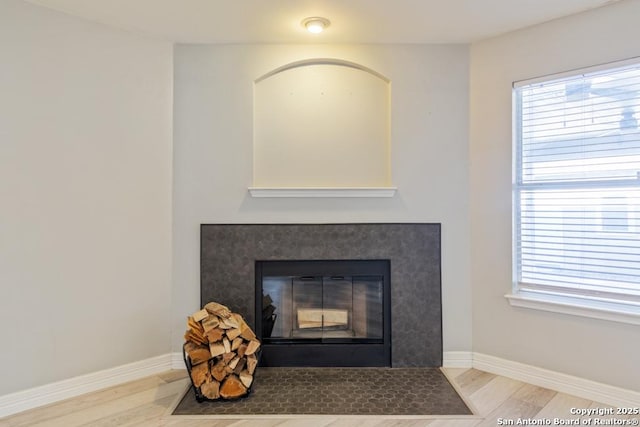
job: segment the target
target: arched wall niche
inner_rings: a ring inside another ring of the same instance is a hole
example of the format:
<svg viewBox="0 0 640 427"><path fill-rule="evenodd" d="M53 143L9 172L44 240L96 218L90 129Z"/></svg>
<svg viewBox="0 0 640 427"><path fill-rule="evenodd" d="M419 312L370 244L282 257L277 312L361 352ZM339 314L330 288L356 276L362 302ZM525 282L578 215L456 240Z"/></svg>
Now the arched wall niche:
<svg viewBox="0 0 640 427"><path fill-rule="evenodd" d="M390 156L390 80L374 70L356 63L338 59L318 58L294 62L272 70L254 81L254 167L253 188L391 188Z"/></svg>

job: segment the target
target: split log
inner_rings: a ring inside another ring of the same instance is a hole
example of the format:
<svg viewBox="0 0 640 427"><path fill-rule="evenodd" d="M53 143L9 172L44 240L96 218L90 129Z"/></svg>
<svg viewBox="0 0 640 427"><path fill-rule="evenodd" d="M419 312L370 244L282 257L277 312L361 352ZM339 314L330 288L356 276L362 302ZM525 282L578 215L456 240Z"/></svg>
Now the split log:
<svg viewBox="0 0 640 427"><path fill-rule="evenodd" d="M239 337L235 339L234 339L231 346L232 351L234 351L238 349L243 342L243 339Z"/></svg>
<svg viewBox="0 0 640 427"><path fill-rule="evenodd" d="M220 383L216 381L210 381L212 382L207 382L201 385L200 389L202 394L209 399L214 400L219 398L220 394L219 390L220 388Z"/></svg>
<svg viewBox="0 0 640 427"><path fill-rule="evenodd" d="M233 315L231 315L227 318L220 318L220 326L224 329L240 329L240 324L237 320Z"/></svg>
<svg viewBox="0 0 640 427"><path fill-rule="evenodd" d="M185 341L191 341L200 345L207 345L208 341L204 334L204 329L200 323L194 320L194 319L191 315L187 320L188 328L185 334Z"/></svg>
<svg viewBox="0 0 640 427"><path fill-rule="evenodd" d="M211 374L217 381L221 381L225 379L227 375L226 365L223 360L219 360L211 369Z"/></svg>
<svg viewBox="0 0 640 427"><path fill-rule="evenodd" d="M241 373L244 368L246 364L247 359L245 358L239 358L238 362L233 372L238 375Z"/></svg>
<svg viewBox="0 0 640 427"><path fill-rule="evenodd" d="M224 334L223 330L217 327L214 328L209 330L205 333L205 335L210 343L214 343L219 341L223 338Z"/></svg>
<svg viewBox="0 0 640 427"><path fill-rule="evenodd" d="M245 352L245 355L251 355L255 353L258 349L260 346L260 342L254 339L250 341Z"/></svg>
<svg viewBox="0 0 640 427"><path fill-rule="evenodd" d="M228 365L233 371L236 368L240 360L241 360L240 357L235 356L228 364Z"/></svg>
<svg viewBox="0 0 640 427"><path fill-rule="evenodd" d="M206 345L208 342L206 338L204 339L199 336L193 334L189 332L184 335L186 341L189 341L195 343L199 345Z"/></svg>
<svg viewBox="0 0 640 427"><path fill-rule="evenodd" d="M212 357L209 349L205 346L201 346L191 343L193 345L185 346L185 350L191 362L192 366L194 366L207 361Z"/></svg>
<svg viewBox="0 0 640 427"><path fill-rule="evenodd" d="M257 366L258 360L257 362L257 357L254 355L250 355L252 356L247 357L247 365L248 371L250 374L254 374L254 372Z"/></svg>
<svg viewBox="0 0 640 427"><path fill-rule="evenodd" d="M230 352L222 355L222 357L223 361L227 364L236 356L234 353Z"/></svg>
<svg viewBox="0 0 640 427"><path fill-rule="evenodd" d="M232 399L244 396L247 392L247 388L239 379L236 375L232 374L227 377L222 384L220 390L220 394L223 398L228 399Z"/></svg>
<svg viewBox="0 0 640 427"><path fill-rule="evenodd" d="M210 357L215 357L223 354L226 352L225 349L224 345L221 343L212 343L214 344L210 344Z"/></svg>
<svg viewBox="0 0 640 427"><path fill-rule="evenodd" d="M237 352L238 356L243 357L245 356L246 348L247 350L248 344L245 342L243 342L239 347L237 350Z"/></svg>
<svg viewBox="0 0 640 427"><path fill-rule="evenodd" d="M193 318L196 322L200 322L203 320L208 318L209 317L209 313L204 309L203 309L193 314Z"/></svg>
<svg viewBox="0 0 640 427"><path fill-rule="evenodd" d="M207 311L211 314L215 315L222 318L228 318L231 314L231 312L228 307L225 306L221 304L215 302L211 302L207 304L204 307L206 311Z"/></svg>
<svg viewBox="0 0 640 427"><path fill-rule="evenodd" d="M199 387L204 383L210 380L211 378L209 367L209 363L200 363L200 364L193 366L190 373L194 386Z"/></svg>
<svg viewBox="0 0 640 427"><path fill-rule="evenodd" d="M348 324L348 311L339 309L309 309L305 308L297 310L298 328L303 329L327 327L346 327Z"/></svg>
<svg viewBox="0 0 640 427"><path fill-rule="evenodd" d="M241 372L239 377L241 382L246 388L250 387L253 380L253 376L246 370Z"/></svg>
<svg viewBox="0 0 640 427"><path fill-rule="evenodd" d="M191 330L196 333L203 333L204 329L200 322L195 320L196 319L192 316L187 317L187 322L190 329ZM193 315L198 315L199 312L198 312Z"/></svg>
<svg viewBox="0 0 640 427"><path fill-rule="evenodd" d="M226 331L226 335L228 339L232 341L234 340L241 335L241 330L238 328L231 328Z"/></svg>
<svg viewBox="0 0 640 427"><path fill-rule="evenodd" d="M253 340L254 340L257 338L253 331L248 327L247 327L243 329L240 335L243 338L248 341Z"/></svg>
<svg viewBox="0 0 640 427"><path fill-rule="evenodd" d="M241 317L239 320L240 322L239 329L240 327L241 332L240 336L246 340L249 341L257 338L256 337L256 336L252 330Z"/></svg>
<svg viewBox="0 0 640 427"><path fill-rule="evenodd" d="M207 332L219 326L219 322L218 317L214 315L210 315L208 318L204 319L201 323L205 332Z"/></svg>

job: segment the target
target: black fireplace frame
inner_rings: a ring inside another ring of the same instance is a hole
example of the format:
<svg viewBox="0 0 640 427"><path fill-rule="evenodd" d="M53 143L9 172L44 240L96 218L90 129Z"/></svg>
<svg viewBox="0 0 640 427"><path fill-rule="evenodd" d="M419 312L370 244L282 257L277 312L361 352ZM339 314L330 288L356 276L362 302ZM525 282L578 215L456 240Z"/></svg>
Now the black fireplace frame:
<svg viewBox="0 0 640 427"><path fill-rule="evenodd" d="M256 332L262 344L261 366L278 366L299 367L303 366L324 367L391 367L391 361L391 268L389 260L273 260L255 261L255 316ZM311 276L382 276L383 304L383 331L381 339L308 338L304 339L271 338L262 336L262 319L263 277L280 275Z"/></svg>

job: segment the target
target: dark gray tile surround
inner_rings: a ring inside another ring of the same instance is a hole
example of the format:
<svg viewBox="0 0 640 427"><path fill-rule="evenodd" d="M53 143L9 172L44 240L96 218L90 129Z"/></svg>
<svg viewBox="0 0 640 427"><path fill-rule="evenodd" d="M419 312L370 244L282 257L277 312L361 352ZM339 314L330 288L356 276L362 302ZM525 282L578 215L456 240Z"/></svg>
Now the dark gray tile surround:
<svg viewBox="0 0 640 427"><path fill-rule="evenodd" d="M356 259L388 259L391 263L391 301L392 367L433 367L442 365L441 251L440 240L440 224L417 223L375 224L205 224L201 226L201 302L218 301L227 305L234 311L240 313L250 324L254 324L255 260L319 260Z"/></svg>

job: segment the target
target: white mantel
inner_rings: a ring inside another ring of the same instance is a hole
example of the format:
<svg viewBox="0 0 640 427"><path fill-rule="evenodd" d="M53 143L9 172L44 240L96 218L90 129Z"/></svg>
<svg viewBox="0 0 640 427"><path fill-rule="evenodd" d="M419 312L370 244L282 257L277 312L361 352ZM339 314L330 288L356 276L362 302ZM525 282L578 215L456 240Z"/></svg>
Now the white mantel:
<svg viewBox="0 0 640 427"><path fill-rule="evenodd" d="M333 197L382 198L390 198L394 196L398 187L301 187L249 187L248 189L251 196L255 198L310 198Z"/></svg>

